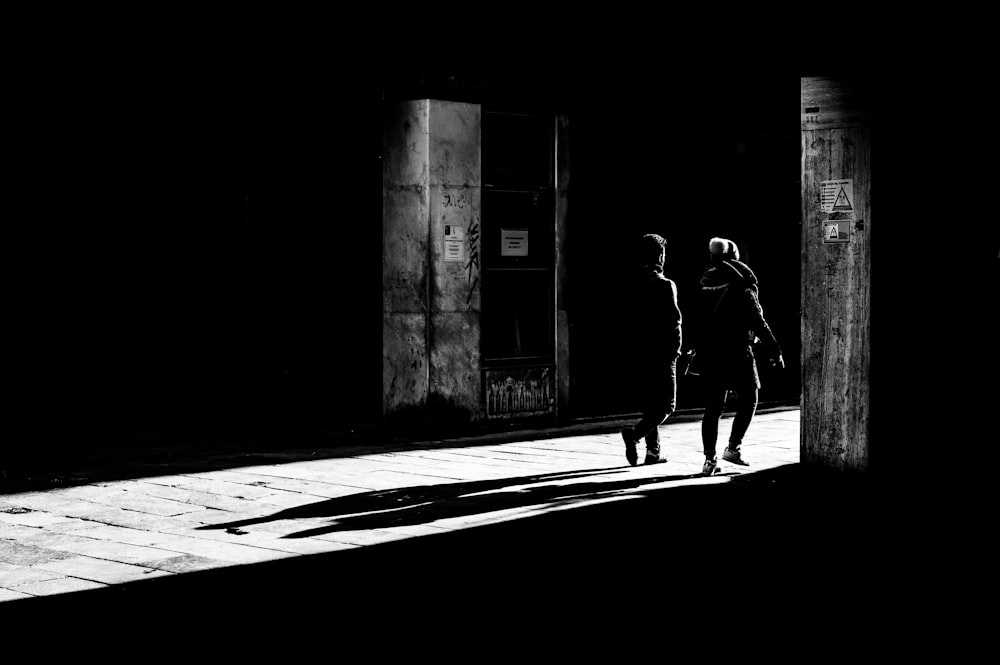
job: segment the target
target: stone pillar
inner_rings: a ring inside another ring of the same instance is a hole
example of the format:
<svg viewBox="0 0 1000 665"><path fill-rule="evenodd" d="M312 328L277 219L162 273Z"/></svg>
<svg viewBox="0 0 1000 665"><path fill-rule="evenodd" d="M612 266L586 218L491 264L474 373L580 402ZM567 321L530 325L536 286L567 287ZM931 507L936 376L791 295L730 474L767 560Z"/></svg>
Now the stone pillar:
<svg viewBox="0 0 1000 665"><path fill-rule="evenodd" d="M443 424L456 424L479 420L481 415L480 324L481 150L481 106L474 104L430 100L430 152L429 159L430 203L430 227L431 311L428 343L430 363L428 413L430 418Z"/></svg>
<svg viewBox="0 0 1000 665"><path fill-rule="evenodd" d="M801 457L803 464L840 470L865 471L869 468L870 324L871 147L870 102L850 81L825 78L803 78L801 85L802 125L802 378Z"/></svg>
<svg viewBox="0 0 1000 665"><path fill-rule="evenodd" d="M568 275L566 250L567 244L567 223L569 208L570 164L570 121L567 115L557 115L555 131L556 162L555 237L556 313L556 339L557 395L556 410L558 419L565 422L571 415L569 345L570 324L567 307L567 279Z"/></svg>
<svg viewBox="0 0 1000 665"><path fill-rule="evenodd" d="M393 104L385 108L383 122L383 417L396 417L408 414L421 419L427 402L429 369L427 349L429 301L429 241L428 224L430 204L429 155L429 103L426 99Z"/></svg>
<svg viewBox="0 0 1000 665"><path fill-rule="evenodd" d="M386 109L383 130L383 415L386 419L451 424L480 419L480 378L479 358L480 324L479 267L481 167L480 153L481 113L479 105L433 100L418 100L392 104Z"/></svg>

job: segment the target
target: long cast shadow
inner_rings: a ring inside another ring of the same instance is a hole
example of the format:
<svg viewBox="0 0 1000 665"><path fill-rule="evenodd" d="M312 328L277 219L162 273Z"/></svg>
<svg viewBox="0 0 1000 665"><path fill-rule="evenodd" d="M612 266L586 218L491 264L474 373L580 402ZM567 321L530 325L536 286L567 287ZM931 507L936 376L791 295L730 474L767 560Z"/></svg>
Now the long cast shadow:
<svg viewBox="0 0 1000 665"><path fill-rule="evenodd" d="M881 607L859 601L867 591L893 595L885 583L902 553L928 542L907 542L898 526L899 502L882 503L872 491L852 484L815 482L794 465L734 476L727 482L665 485L643 489L637 500L592 502L571 510L547 511L535 516L345 550L161 577L89 591L0 603L4 633L22 642L34 633L47 648L55 634L65 643L70 635L92 640L114 630L115 645L131 642L146 649L163 641L151 628L164 629L188 649L192 635L229 649L242 642L257 648L268 640L283 645L324 639L338 648L356 644L370 651L398 645L405 650L416 644L441 645L467 636L479 650L502 629L505 640L523 634L558 635L601 635L616 627L632 635L650 599L659 604L656 613L673 612L702 621L723 606L742 617L760 616L770 632L797 616L810 621L842 603L857 616ZM773 615L773 606L788 608L789 616ZM657 479L634 478L613 483L650 482Z"/></svg>
<svg viewBox="0 0 1000 665"><path fill-rule="evenodd" d="M328 517L337 520L334 524L282 536L286 538L306 538L336 532L420 525L439 520L533 506L561 507L599 496L607 496L637 490L644 486L666 482L700 478L702 474L688 474L646 477L633 477L618 481L556 484L560 481L571 481L589 476L626 473L629 468L613 467L478 481L424 485L362 493L283 510L267 516L198 527L202 530L232 529L273 521ZM717 473L715 477L740 475L734 472ZM502 492L496 490L524 485L521 489Z"/></svg>

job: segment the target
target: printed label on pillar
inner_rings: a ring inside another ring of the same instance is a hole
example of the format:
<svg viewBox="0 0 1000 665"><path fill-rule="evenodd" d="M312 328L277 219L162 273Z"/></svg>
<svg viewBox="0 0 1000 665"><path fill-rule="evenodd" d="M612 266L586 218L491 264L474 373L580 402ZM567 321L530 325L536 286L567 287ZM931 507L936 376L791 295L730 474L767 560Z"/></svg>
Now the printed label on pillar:
<svg viewBox="0 0 1000 665"><path fill-rule="evenodd" d="M850 221L825 221L823 224L823 243L844 243L849 242L850 236Z"/></svg>
<svg viewBox="0 0 1000 665"><path fill-rule="evenodd" d="M841 212L851 212L854 210L853 203L854 199L853 194L853 180L849 179L821 181L821 210L826 213Z"/></svg>
<svg viewBox="0 0 1000 665"><path fill-rule="evenodd" d="M465 262L465 231L464 227L455 225L445 225L444 246L444 261L449 262Z"/></svg>

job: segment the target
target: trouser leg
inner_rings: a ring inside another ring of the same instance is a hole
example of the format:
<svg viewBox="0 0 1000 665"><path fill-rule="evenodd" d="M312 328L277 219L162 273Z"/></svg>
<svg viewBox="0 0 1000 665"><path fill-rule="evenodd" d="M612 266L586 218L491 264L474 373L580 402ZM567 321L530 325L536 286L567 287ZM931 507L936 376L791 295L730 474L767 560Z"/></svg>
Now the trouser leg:
<svg viewBox="0 0 1000 665"><path fill-rule="evenodd" d="M701 427L704 453L707 459L715 458L719 424L720 419L724 409L728 392L721 384L710 384L705 391L706 404Z"/></svg>
<svg viewBox="0 0 1000 665"><path fill-rule="evenodd" d="M737 391L738 406L733 421L729 442L729 448L732 450L738 450L742 443L743 438L751 423L758 405L759 391L755 388L751 388Z"/></svg>
<svg viewBox="0 0 1000 665"><path fill-rule="evenodd" d="M644 403L642 418L633 429L634 439L644 439L648 451L653 454L658 454L660 450L660 437L658 428L676 409L676 360L673 360L659 381L648 386Z"/></svg>

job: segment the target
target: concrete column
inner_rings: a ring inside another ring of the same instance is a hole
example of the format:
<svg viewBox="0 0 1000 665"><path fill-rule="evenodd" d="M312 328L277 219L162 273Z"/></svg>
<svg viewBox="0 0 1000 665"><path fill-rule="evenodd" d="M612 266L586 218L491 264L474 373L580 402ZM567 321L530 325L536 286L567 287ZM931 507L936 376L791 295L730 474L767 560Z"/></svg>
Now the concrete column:
<svg viewBox="0 0 1000 665"><path fill-rule="evenodd" d="M432 280L428 346L430 361L428 415L432 420L447 424L479 421L481 414L480 325L481 149L481 106L474 104L430 100L430 152L429 156L430 190L430 265Z"/></svg>
<svg viewBox="0 0 1000 665"><path fill-rule="evenodd" d="M480 419L480 288L481 112L479 105L433 100L418 100L392 104L385 112L383 135L383 414L386 419L454 424Z"/></svg>
<svg viewBox="0 0 1000 665"><path fill-rule="evenodd" d="M570 168L570 118L564 115L557 115L555 121L556 170L555 223L556 322L557 397L556 406L557 418L564 421L571 416L570 409L571 402L570 393L570 325L567 307L567 279L568 275L566 254L569 206Z"/></svg>
<svg viewBox="0 0 1000 665"><path fill-rule="evenodd" d="M429 267L428 224L430 201L429 147L429 103L426 99L393 104L384 110L383 131L383 416L392 417L408 414L419 419L427 404L429 365L427 349L429 299Z"/></svg>
<svg viewBox="0 0 1000 665"><path fill-rule="evenodd" d="M871 135L869 102L851 81L825 78L803 78L801 86L802 122L802 276L802 378L801 461L805 464L840 470L867 471L869 466L870 293L871 179Z"/></svg>

